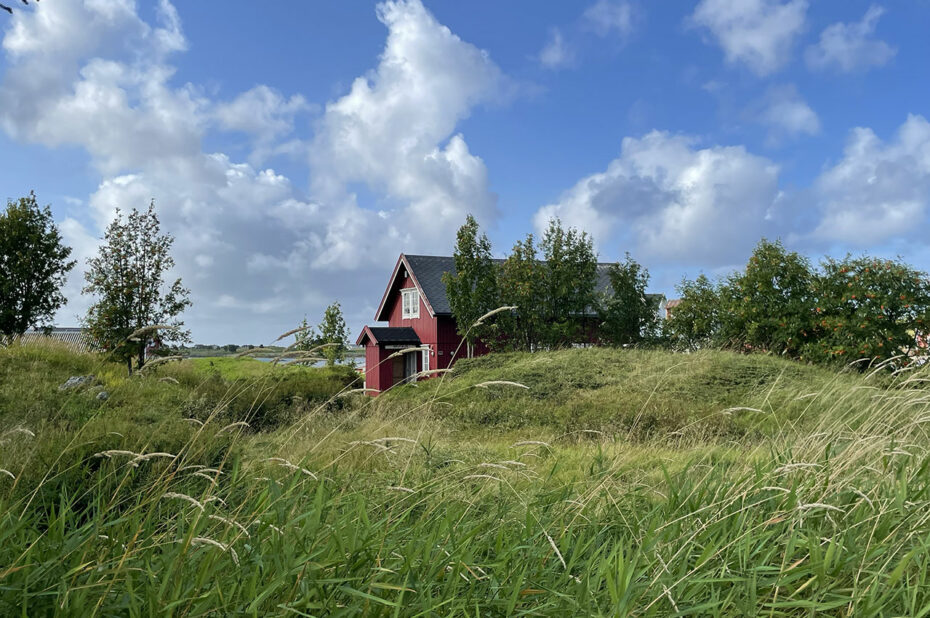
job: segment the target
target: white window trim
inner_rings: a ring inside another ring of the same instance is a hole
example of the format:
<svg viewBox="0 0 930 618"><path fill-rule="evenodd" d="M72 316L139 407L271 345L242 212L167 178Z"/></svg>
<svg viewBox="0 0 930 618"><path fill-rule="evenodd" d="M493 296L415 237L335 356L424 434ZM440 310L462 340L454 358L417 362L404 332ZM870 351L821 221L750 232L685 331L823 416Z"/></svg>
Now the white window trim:
<svg viewBox="0 0 930 618"><path fill-rule="evenodd" d="M419 291L415 288L410 288L402 290L402 319L408 319L419 318L419 308L420 304L419 299Z"/></svg>

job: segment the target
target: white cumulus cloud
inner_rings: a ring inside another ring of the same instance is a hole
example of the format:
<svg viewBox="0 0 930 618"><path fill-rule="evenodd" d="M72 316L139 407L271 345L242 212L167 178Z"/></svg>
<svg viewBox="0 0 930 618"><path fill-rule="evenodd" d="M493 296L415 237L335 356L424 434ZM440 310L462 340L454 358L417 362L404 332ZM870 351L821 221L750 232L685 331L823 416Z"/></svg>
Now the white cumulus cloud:
<svg viewBox="0 0 930 618"><path fill-rule="evenodd" d="M332 219L329 250L317 258L322 263L357 262L360 243L383 242L378 254L396 253L399 246L429 250L445 249L468 211L481 221L490 223L497 215L497 196L490 191L486 164L470 151L464 137L454 129L477 105L500 101L508 89L507 79L486 53L468 43L437 22L418 0L380 4L378 16L390 31L378 65L370 74L356 79L347 95L326 105L310 150L312 193L316 199L340 206L339 214ZM384 198L394 215L387 227L361 210L349 185L360 181Z"/></svg>
<svg viewBox="0 0 930 618"><path fill-rule="evenodd" d="M602 37L615 33L622 36L629 35L633 31L634 9L630 2L624 1L599 0L594 4L588 7L584 12L582 18L586 26Z"/></svg>
<svg viewBox="0 0 930 618"><path fill-rule="evenodd" d="M770 87L765 96L749 111L758 121L769 128L768 142L772 145L777 144L786 138L792 138L804 135L817 135L821 129L821 124L818 116L801 96L793 85Z"/></svg>
<svg viewBox="0 0 930 618"><path fill-rule="evenodd" d="M892 59L896 53L896 49L884 41L874 38L875 29L884 9L877 5L871 5L860 22L851 23L836 23L829 26L821 33L818 43L807 48L805 57L809 68L816 70L831 69L847 73L882 66Z"/></svg>
<svg viewBox="0 0 930 618"><path fill-rule="evenodd" d="M447 250L466 212L471 211L487 224L498 212L483 161L471 152L456 126L479 104L501 100L507 80L485 52L465 42L437 21L417 0L380 3L377 15L387 28L387 41L377 67L354 82L348 94L328 104L318 119L312 144L290 145L295 118L314 109L300 94L288 96L264 84L224 101L211 100L197 84L177 84L171 58L187 48L177 12L167 0L160 1L154 26L139 17L131 0L62 0L15 13L2 40L8 67L0 82L0 127L15 139L47 146L76 146L87 152L100 177L98 189L61 224L64 236L82 260L91 254L116 209L144 208L153 197L164 229L175 236L176 271L193 291L194 305L185 316L200 341L262 341L289 327L306 313L311 319L333 300L342 300L350 324L369 320L374 310L371 289L379 288L398 251ZM269 152L288 148L309 153L310 190L295 186L288 177L258 164L259 156L244 162L204 148L205 138L220 130L244 133ZM80 296L80 267L68 283L69 306L62 311L62 320L70 323L90 302ZM353 187L366 185L376 204L358 204Z"/></svg>
<svg viewBox="0 0 930 618"><path fill-rule="evenodd" d="M728 264L752 247L765 230L769 216L778 196L777 182L778 166L768 159L749 153L741 146L717 146L698 148L693 138L653 130L641 138L624 138L620 156L609 163L606 170L583 178L555 203L543 207L535 214L536 229L543 229L551 217L560 217L565 224L580 227L592 233L600 249L610 256L627 249L649 258L681 263L696 263L708 266Z"/></svg>
<svg viewBox="0 0 930 618"><path fill-rule="evenodd" d="M776 71L788 62L796 39L805 28L806 14L808 4L806 0L789 0L785 2L778 0L702 0L691 17L693 23L708 30L723 50L727 62L731 64L742 63L758 75L766 75Z"/></svg>
<svg viewBox="0 0 930 618"><path fill-rule="evenodd" d="M547 42L541 50L539 54L539 62L545 68L554 70L568 67L573 64L575 57L575 53L569 44L565 39L560 29L556 28L552 28Z"/></svg>
<svg viewBox="0 0 930 618"><path fill-rule="evenodd" d="M930 208L930 123L923 116L910 115L890 141L884 142L869 128L852 129L841 160L823 172L815 185L821 220L814 233L815 237L836 241L863 248L895 238L905 238L924 233Z"/></svg>
<svg viewBox="0 0 930 618"><path fill-rule="evenodd" d="M288 98L276 90L266 85L259 85L242 93L230 101L216 105L214 113L221 127L227 130L244 132L265 140L270 140L293 131L294 119L298 113L314 109L301 95L294 95Z"/></svg>

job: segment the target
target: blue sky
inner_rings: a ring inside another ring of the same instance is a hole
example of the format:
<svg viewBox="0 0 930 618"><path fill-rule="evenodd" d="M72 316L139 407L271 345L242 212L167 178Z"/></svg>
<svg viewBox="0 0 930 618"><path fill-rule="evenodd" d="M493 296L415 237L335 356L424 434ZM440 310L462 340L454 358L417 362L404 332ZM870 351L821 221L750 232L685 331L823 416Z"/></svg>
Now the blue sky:
<svg viewBox="0 0 930 618"><path fill-rule="evenodd" d="M682 276L723 273L742 264L760 236L776 238L814 258L848 251L900 256L930 270L926 231L930 200L930 36L930 4L924 1L811 3L801 0L704 0L687 4L605 0L574 3L506 2L278 2L132 2L128 0L55 0L18 8L13 16L0 15L0 184L11 199L35 189L41 202L49 203L82 268L117 206L126 209L155 200L165 228L176 236L177 272L193 292L194 307L185 316L197 342L267 342L305 316L317 322L328 302L340 300L354 333L370 320L398 253L447 253L466 212L476 214L501 256L520 237L556 216L591 233L605 262L630 252L653 272L653 289L671 295ZM69 305L57 316L60 324L74 324L86 308L79 267L67 286Z"/></svg>

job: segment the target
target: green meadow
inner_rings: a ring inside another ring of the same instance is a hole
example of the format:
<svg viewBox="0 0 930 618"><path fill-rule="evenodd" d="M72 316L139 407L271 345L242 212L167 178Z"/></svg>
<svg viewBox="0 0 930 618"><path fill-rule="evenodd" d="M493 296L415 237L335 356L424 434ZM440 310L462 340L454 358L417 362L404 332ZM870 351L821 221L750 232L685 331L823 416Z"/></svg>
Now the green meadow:
<svg viewBox="0 0 930 618"><path fill-rule="evenodd" d="M920 368L895 373L886 368L835 371L772 357L713 351L684 354L646 350L590 349L492 355L459 363L453 372L368 398L352 369L277 366L248 359L199 359L150 367L129 379L122 365L50 344L0 348L0 615L129 616L921 616L930 613L930 436L930 374ZM94 383L72 390L58 389L71 376L94 375Z"/></svg>

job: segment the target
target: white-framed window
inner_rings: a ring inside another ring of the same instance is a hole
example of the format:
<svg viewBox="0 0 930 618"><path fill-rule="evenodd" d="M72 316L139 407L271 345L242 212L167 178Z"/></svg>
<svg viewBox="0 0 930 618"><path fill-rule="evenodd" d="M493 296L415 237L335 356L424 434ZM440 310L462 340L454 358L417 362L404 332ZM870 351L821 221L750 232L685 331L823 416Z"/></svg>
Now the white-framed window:
<svg viewBox="0 0 930 618"><path fill-rule="evenodd" d="M406 289L402 290L402 319L419 318L419 295L417 289L413 288L414 289Z"/></svg>

